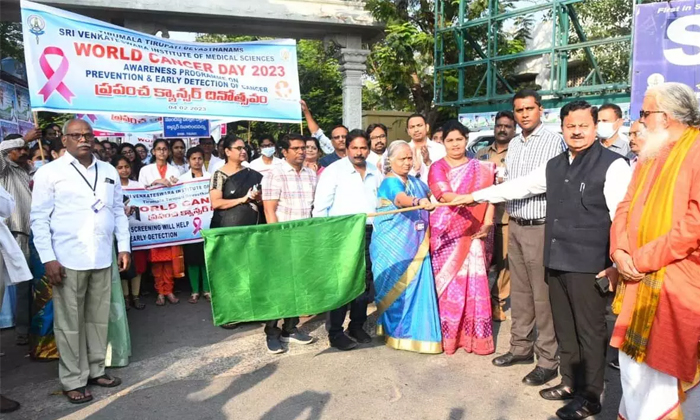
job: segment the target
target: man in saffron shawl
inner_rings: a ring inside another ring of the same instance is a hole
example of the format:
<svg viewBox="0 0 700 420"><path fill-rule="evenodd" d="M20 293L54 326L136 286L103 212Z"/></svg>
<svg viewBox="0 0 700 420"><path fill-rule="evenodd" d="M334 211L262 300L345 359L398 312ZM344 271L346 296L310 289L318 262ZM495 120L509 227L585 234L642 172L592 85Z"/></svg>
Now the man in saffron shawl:
<svg viewBox="0 0 700 420"><path fill-rule="evenodd" d="M613 311L619 314L610 345L620 349L620 363L623 394L618 418L626 420L700 418L700 390L694 388L700 380L699 357L700 324L700 164L700 106L692 89L679 83L663 83L647 90L639 120L647 127L644 145L626 196L618 207L611 231L611 254L622 277L613 306Z"/></svg>

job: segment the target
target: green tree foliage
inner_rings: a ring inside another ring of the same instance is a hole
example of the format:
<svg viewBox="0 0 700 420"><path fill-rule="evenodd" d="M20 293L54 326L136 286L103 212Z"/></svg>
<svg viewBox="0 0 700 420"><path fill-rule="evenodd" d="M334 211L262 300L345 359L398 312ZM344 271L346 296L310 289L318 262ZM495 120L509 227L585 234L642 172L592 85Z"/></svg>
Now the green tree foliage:
<svg viewBox="0 0 700 420"><path fill-rule="evenodd" d="M20 62L24 62L24 57L23 40L20 23L8 22L0 22L0 57L4 58L7 57L12 57Z"/></svg>
<svg viewBox="0 0 700 420"><path fill-rule="evenodd" d="M435 11L435 0L368 0L365 5L375 19L386 24L385 39L373 47L368 60L368 73L375 82L375 92L368 95L368 101L374 101L377 107L421 112L428 116L428 120L432 124L454 114L454 110L437 108L433 102L434 92L434 59L436 26ZM523 18L514 22L515 31L507 32L500 26L495 29L498 39L498 53L502 55L523 51L533 23L531 19ZM477 60L481 58L480 52L486 52L489 35L488 26L484 25L466 30L464 54L464 61ZM455 64L459 62L461 38L457 31L444 34L441 53L445 64ZM485 84L479 82L486 69L479 66L465 70L464 97L484 94ZM438 22L438 28L451 27L458 21L460 0L439 0L442 5L443 11ZM465 11L465 19L470 20L486 16L488 9L488 0L475 0L467 3ZM444 73L443 95L457 98L458 82L457 70ZM513 69L516 63L504 63L498 70L506 74ZM501 11L510 10L514 5L509 1L500 1Z"/></svg>
<svg viewBox="0 0 700 420"><path fill-rule="evenodd" d="M299 40L297 44L297 57L301 95L313 113L314 117L321 127L329 128L342 122L342 95L341 76L338 62L334 50L325 48L324 44L320 41L308 40ZM298 124L286 124L255 122L250 122L251 135L254 139L263 134L272 134L277 138L286 133L297 133L301 130ZM246 36L235 36L216 34L200 34L197 38L198 42L224 43L229 42L242 42L260 40L265 38ZM243 121L229 124L229 129L247 139L249 121Z"/></svg>

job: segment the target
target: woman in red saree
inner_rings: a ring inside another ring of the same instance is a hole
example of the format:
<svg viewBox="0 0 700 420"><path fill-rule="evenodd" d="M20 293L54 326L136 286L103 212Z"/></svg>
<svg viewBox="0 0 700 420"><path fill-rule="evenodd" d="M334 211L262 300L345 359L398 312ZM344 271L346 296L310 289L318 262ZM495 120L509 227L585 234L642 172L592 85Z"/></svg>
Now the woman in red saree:
<svg viewBox="0 0 700 420"><path fill-rule="evenodd" d="M476 206L438 207L430 216L431 249L432 263L436 286L444 352L452 355L458 348L481 355L486 355L494 352L488 272L492 252L493 238L492 231L494 206L485 202ZM449 203L457 197L492 185L495 178L495 167L493 163L469 159L466 155L468 131L459 121L451 121L443 126L446 157L432 164L429 172L428 183L433 194L441 203Z"/></svg>

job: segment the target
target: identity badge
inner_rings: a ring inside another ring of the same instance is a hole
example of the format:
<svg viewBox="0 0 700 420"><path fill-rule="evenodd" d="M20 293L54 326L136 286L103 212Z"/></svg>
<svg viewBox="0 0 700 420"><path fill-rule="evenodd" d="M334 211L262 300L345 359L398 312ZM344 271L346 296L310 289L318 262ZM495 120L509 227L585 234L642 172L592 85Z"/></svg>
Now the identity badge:
<svg viewBox="0 0 700 420"><path fill-rule="evenodd" d="M421 231L425 230L425 222L421 220L414 222L414 227L416 231Z"/></svg>
<svg viewBox="0 0 700 420"><path fill-rule="evenodd" d="M106 206L105 205L102 201L101 199L98 199L92 204L91 209L96 213L97 213L102 209Z"/></svg>

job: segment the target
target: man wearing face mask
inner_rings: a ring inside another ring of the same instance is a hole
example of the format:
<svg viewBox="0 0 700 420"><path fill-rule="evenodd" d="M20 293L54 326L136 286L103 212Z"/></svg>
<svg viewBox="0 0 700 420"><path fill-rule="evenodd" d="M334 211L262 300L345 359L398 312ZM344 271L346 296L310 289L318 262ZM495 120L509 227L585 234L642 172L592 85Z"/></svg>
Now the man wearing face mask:
<svg viewBox="0 0 700 420"><path fill-rule="evenodd" d="M621 108L615 104L610 103L602 105L599 109L599 119L597 133L599 139L604 147L625 157L629 157L630 153L629 139L624 136L620 131L623 124L623 116Z"/></svg>
<svg viewBox="0 0 700 420"><path fill-rule="evenodd" d="M258 172L264 176L276 165L282 163L282 160L274 156L276 150L275 143L271 135L263 135L260 141L260 148L261 156L250 163L250 168Z"/></svg>

